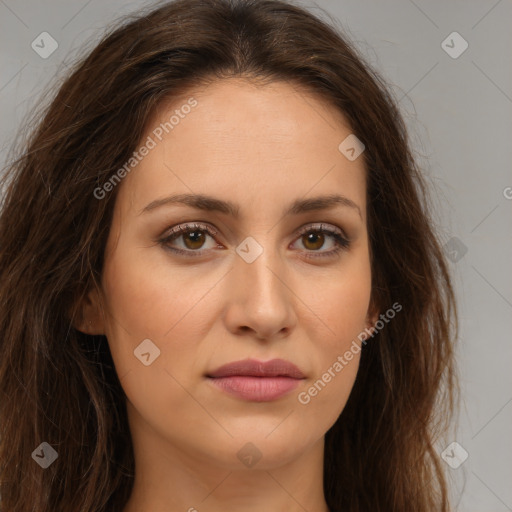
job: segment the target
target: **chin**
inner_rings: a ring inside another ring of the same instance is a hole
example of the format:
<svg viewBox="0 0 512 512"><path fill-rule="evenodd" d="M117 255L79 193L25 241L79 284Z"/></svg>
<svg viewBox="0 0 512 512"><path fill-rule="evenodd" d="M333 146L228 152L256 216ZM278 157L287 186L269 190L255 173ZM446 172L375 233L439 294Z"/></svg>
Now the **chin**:
<svg viewBox="0 0 512 512"><path fill-rule="evenodd" d="M230 471L237 471L246 469L257 470L272 470L286 465L299 458L311 448L322 437L319 433L313 441L303 438L304 432L301 432L301 438L297 436L298 426L294 433L289 429L281 431L281 435L275 435L276 431L272 432L272 429L253 430L247 430L243 433L230 432L234 437L229 439L228 443L219 443L214 454L209 450L209 455L214 457L216 464Z"/></svg>

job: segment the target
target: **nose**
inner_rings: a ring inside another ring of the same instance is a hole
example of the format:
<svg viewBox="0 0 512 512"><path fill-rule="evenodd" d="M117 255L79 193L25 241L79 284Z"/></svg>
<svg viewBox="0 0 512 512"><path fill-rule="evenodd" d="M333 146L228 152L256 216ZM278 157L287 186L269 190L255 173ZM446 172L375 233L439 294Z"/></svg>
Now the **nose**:
<svg viewBox="0 0 512 512"><path fill-rule="evenodd" d="M227 285L228 292L227 307L225 311L225 320L228 330L236 335L249 334L260 340L269 340L289 336L296 324L297 320L295 308L295 295L287 282L287 276L285 264L276 253L265 247L262 254L252 263L246 262L242 257L236 256L233 269L228 275L229 281Z"/></svg>

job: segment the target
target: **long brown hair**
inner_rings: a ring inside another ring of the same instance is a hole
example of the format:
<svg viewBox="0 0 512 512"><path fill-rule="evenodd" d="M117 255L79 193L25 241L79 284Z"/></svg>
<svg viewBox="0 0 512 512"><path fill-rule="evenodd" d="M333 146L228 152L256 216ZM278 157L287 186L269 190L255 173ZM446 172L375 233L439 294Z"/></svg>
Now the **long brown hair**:
<svg viewBox="0 0 512 512"><path fill-rule="evenodd" d="M447 427L458 396L453 348L457 332L456 308L449 272L433 226L428 187L413 157L403 119L388 86L340 32L301 8L280 0L178 0L123 21L72 69L41 116L37 127L3 175L4 194L0 219L0 441L0 512L79 512L121 511L133 487L134 459L123 394L105 336L87 336L72 327L80 302L91 288L99 286L105 248L118 186L99 201L94 195L130 157L142 138L148 120L163 101L202 82L236 76L271 81L285 80L308 89L342 112L366 148L362 156L367 171L368 221L372 260L372 306L382 313L397 301L404 310L373 336L362 350L358 375L346 407L326 436L324 490L331 511L448 512L448 483L434 444ZM32 454L45 441L59 454L57 460L43 471Z"/></svg>

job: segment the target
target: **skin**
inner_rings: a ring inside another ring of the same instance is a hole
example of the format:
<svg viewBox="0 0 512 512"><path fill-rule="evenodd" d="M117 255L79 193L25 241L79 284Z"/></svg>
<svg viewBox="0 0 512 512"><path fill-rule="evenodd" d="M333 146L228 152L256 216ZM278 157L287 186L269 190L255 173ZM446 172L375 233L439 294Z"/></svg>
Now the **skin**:
<svg viewBox="0 0 512 512"><path fill-rule="evenodd" d="M91 334L105 334L126 396L130 429L134 443L136 470L134 490L124 512L225 511L328 512L323 493L324 436L343 410L358 372L359 353L306 405L299 403L297 394L308 390L377 318L370 314L371 274L366 216L366 189L363 157L350 162L337 147L352 132L343 116L331 106L291 84L279 81L263 87L238 78L214 82L161 106L142 140L192 96L199 102L121 182L107 247L101 294L91 291L84 306L86 322L80 329ZM233 397L213 386L205 374L226 363L249 358L265 361L279 357L293 362L307 376L292 393L271 402L252 402ZM150 202L178 193L202 193L239 204L239 220L225 213L202 211L186 205L166 205L140 214ZM156 241L177 225L195 222L211 225L218 233L214 239L204 232L203 246L188 234L168 243L173 247L204 252L200 257L177 256ZM284 209L294 200L341 193L358 205L360 210L338 205L330 209L283 216ZM330 257L308 258L310 254L327 253L337 245L328 233L322 243L297 234L299 228L320 222L341 229L351 239L351 246ZM263 247L263 254L249 264L234 250L249 235ZM146 367L133 353L143 339L149 339L160 349L160 356ZM242 463L236 454L250 441L262 456L251 468Z"/></svg>

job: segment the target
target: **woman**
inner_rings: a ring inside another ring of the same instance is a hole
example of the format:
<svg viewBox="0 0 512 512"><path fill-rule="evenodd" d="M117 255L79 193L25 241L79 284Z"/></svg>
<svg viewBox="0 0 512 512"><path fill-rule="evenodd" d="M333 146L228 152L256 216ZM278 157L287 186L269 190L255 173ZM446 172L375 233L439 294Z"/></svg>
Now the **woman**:
<svg viewBox="0 0 512 512"><path fill-rule="evenodd" d="M62 84L21 156L8 168L0 222L1 382L0 421L0 511L254 511L449 511L447 485L435 443L446 428L455 403L454 341L456 337L456 309L448 270L430 220L426 187L412 156L403 120L385 85L341 35L304 10L283 1L180 0L128 21L104 38Z"/></svg>

